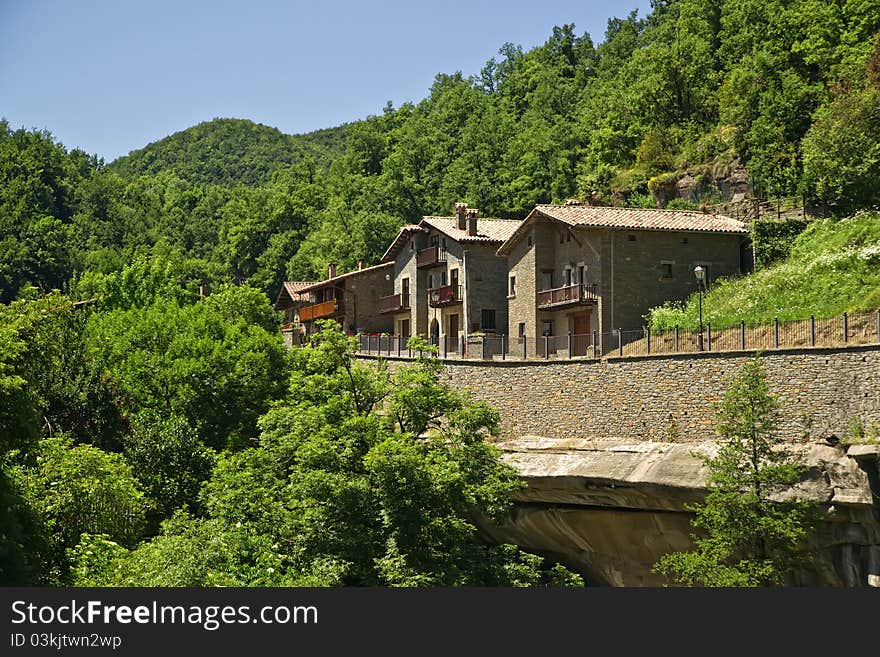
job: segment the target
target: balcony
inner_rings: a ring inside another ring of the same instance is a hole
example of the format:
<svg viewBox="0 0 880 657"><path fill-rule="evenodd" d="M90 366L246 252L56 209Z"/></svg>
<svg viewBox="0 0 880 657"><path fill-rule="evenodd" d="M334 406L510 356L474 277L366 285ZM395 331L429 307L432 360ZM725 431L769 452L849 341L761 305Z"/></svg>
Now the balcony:
<svg viewBox="0 0 880 657"><path fill-rule="evenodd" d="M341 305L338 299L324 302L301 308L299 312L299 317L301 322L317 320L318 319L331 317L341 310Z"/></svg>
<svg viewBox="0 0 880 657"><path fill-rule="evenodd" d="M432 246L426 249L419 250L416 255L416 264L418 268L425 268L445 264L446 260L446 250L441 250L440 246Z"/></svg>
<svg viewBox="0 0 880 657"><path fill-rule="evenodd" d="M410 309L409 294L401 293L379 298L379 313L391 313Z"/></svg>
<svg viewBox="0 0 880 657"><path fill-rule="evenodd" d="M433 308L446 306L461 302L462 298L462 285L447 285L428 290L428 305Z"/></svg>
<svg viewBox="0 0 880 657"><path fill-rule="evenodd" d="M541 291L537 293L537 305L538 309L554 309L566 306L588 303L595 303L598 299L598 286L595 284L576 284L553 289Z"/></svg>

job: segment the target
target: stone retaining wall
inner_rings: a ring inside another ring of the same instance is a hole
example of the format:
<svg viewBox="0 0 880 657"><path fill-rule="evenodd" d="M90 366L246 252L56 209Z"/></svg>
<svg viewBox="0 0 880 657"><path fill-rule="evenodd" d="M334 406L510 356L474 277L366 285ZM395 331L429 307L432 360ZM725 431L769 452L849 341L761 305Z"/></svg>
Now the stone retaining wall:
<svg viewBox="0 0 880 657"><path fill-rule="evenodd" d="M691 355L611 358L600 361L495 362L446 362L445 376L448 383L471 391L475 398L487 401L501 411L503 438L531 435L582 440L615 438L628 440L694 442L714 437L714 404L722 398L730 379L753 353L730 352ZM880 425L880 345L835 349L808 349L762 353L762 359L772 391L782 402L782 431L789 442L845 435L854 420Z"/></svg>

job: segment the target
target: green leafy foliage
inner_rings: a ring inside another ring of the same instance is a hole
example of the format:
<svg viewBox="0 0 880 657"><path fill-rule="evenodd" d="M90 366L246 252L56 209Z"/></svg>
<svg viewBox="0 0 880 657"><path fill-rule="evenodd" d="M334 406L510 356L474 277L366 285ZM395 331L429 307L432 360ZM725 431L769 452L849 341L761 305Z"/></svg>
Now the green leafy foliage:
<svg viewBox="0 0 880 657"><path fill-rule="evenodd" d="M880 307L880 216L875 212L862 212L843 220L814 220L791 242L788 258L740 279L715 280L703 300L703 318L715 328L735 326L742 320L751 325L770 324L776 316L782 321L820 317L835 317L845 312L870 311ZM695 330L698 326L698 299L695 293L682 304L673 302L652 310L649 315L650 326L656 331L669 330L677 325L684 329Z"/></svg>
<svg viewBox="0 0 880 657"><path fill-rule="evenodd" d="M558 566L548 570L540 557L524 554L512 546L489 546L481 540L474 517L502 520L511 505L511 494L522 485L511 468L500 462L497 451L486 439L497 429L498 413L439 385L436 359L427 357L392 375L353 360L354 343L329 322L307 347L296 352L288 395L262 418L259 446L222 456L203 492L204 518L179 514L163 525L161 534L130 552L108 543L105 537L89 537L74 552L76 582L124 585L367 585L409 586L582 584L580 578ZM399 409L411 405L419 410L401 423Z"/></svg>
<svg viewBox="0 0 880 657"><path fill-rule="evenodd" d="M756 358L746 364L733 379L717 411L720 446L714 457L704 459L709 471L709 492L704 502L691 508L695 512L694 526L704 531L693 536L695 551L667 554L658 562L656 569L675 583L694 586L778 586L786 583L795 567L802 567L809 561L809 551L805 544L814 522L818 519L816 502L785 496L786 488L797 482L804 468L780 447L777 433L778 401L770 394L760 360Z"/></svg>

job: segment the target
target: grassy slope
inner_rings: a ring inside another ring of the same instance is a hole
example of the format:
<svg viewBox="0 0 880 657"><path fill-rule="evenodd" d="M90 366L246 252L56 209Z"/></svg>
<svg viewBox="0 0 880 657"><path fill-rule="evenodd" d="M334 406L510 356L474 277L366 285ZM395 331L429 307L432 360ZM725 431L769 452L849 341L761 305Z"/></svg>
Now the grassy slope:
<svg viewBox="0 0 880 657"><path fill-rule="evenodd" d="M733 325L744 319L748 325L769 324L775 316L782 320L804 319L810 316L830 317L844 313L880 309L880 212L863 212L844 220L817 220L795 240L789 257L784 261L743 278L716 282L703 300L703 318L719 328ZM683 304L671 304L652 310L650 322L653 331L666 330L678 325L683 328L696 328L698 324L698 298L694 295Z"/></svg>

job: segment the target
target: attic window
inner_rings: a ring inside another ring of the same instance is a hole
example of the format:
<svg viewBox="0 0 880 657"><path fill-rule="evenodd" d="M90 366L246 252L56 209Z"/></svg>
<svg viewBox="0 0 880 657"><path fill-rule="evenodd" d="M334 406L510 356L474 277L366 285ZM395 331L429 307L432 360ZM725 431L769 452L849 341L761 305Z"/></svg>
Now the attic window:
<svg viewBox="0 0 880 657"><path fill-rule="evenodd" d="M633 242L636 241L636 235L632 234L627 235L627 241Z"/></svg>
<svg viewBox="0 0 880 657"><path fill-rule="evenodd" d="M683 237L681 241L682 244L688 244L688 237Z"/></svg>
<svg viewBox="0 0 880 657"><path fill-rule="evenodd" d="M673 263L669 261L661 261L661 275L663 279L671 279L673 276Z"/></svg>

